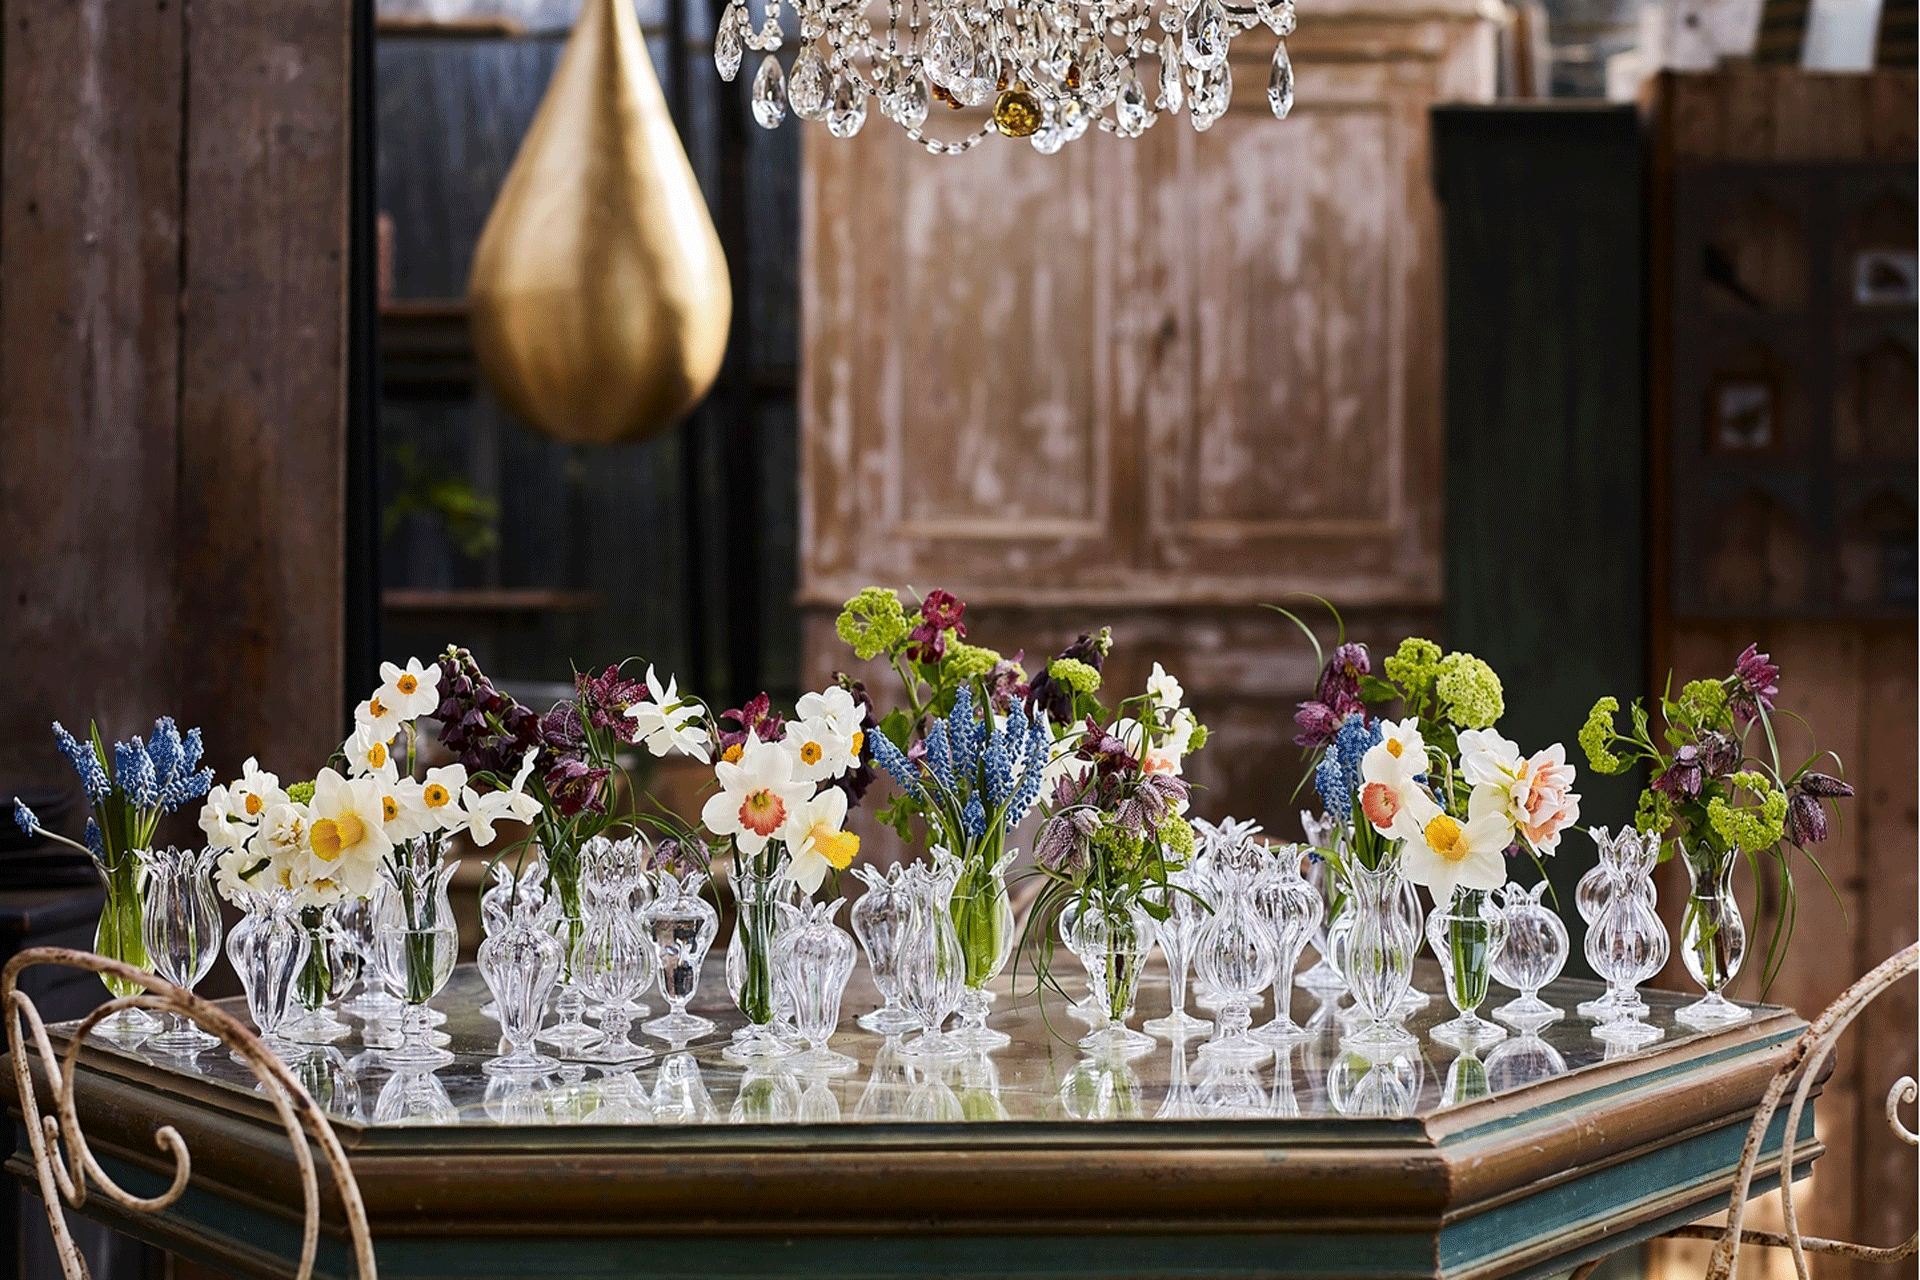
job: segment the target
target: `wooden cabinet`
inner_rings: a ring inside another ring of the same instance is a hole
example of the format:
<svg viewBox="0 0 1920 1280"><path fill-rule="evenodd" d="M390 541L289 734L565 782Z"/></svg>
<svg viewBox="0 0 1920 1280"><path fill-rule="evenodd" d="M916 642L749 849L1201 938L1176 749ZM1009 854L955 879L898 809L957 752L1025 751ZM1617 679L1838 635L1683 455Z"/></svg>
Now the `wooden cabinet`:
<svg viewBox="0 0 1920 1280"><path fill-rule="evenodd" d="M983 641L1051 646L1090 626L1113 624L1120 647L1115 680L1131 687L1155 658L1177 671L1221 736L1199 780L1227 791L1206 806L1279 820L1290 808L1270 776L1293 703L1312 683L1312 656L1287 623L1252 606L1307 590L1341 600L1362 633L1433 625L1441 598L1440 284L1426 114L1436 100L1488 98L1494 86L1493 9L1450 0L1439 4L1312 4L1291 41L1299 98L1290 119L1276 123L1264 99L1270 45L1252 34L1235 45L1233 107L1209 133L1195 135L1183 115L1130 142L1093 134L1052 157L995 137L962 158L929 156L879 118L851 143L806 130L803 166L803 344L800 599L806 616L803 679L846 665L830 624L842 600L868 582L947 587L969 601Z"/></svg>

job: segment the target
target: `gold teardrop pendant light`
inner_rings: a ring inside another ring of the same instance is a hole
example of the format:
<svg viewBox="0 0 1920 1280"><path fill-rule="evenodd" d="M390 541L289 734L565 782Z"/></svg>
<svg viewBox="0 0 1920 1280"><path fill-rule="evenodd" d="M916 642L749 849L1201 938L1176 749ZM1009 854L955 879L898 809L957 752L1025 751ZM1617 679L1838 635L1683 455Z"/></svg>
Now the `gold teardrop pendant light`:
<svg viewBox="0 0 1920 1280"><path fill-rule="evenodd" d="M730 279L721 245L655 76L630 0L587 0L477 245L467 287L472 333L480 369L505 404L541 432L575 444L641 440L664 430L693 407L711 386L722 361L731 315Z"/></svg>

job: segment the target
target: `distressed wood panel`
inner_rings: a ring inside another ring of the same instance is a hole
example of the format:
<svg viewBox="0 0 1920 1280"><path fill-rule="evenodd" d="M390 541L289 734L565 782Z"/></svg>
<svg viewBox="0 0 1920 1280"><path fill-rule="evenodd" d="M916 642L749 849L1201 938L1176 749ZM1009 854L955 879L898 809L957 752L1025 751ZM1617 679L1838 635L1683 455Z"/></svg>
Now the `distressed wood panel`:
<svg viewBox="0 0 1920 1280"><path fill-rule="evenodd" d="M0 495L7 537L0 539L0 650L9 657L10 690L0 722L0 779L70 784L71 774L53 746L47 723L58 716L78 732L95 715L106 733L125 736L172 706L178 658L167 640L174 626L173 559L176 542L176 437L181 11L166 0L13 0L5 5L0 140L0 438L5 438Z"/></svg>

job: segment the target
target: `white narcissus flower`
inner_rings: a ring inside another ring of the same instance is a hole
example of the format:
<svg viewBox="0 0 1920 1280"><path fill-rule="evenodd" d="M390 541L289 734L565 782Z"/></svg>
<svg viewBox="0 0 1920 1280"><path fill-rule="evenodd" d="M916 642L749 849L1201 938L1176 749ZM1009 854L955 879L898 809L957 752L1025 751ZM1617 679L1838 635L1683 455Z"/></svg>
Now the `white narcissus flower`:
<svg viewBox="0 0 1920 1280"><path fill-rule="evenodd" d="M1522 839L1540 857L1554 854L1564 830L1578 821L1580 797L1571 790L1577 770L1566 762L1564 744L1558 744L1523 759L1517 745L1492 731L1467 730L1459 734L1462 776L1476 788L1486 787L1500 793L1506 815Z"/></svg>
<svg viewBox="0 0 1920 1280"><path fill-rule="evenodd" d="M356 707L354 715L356 724L384 734L389 740L401 730L403 718L393 704L387 701L383 691L377 691L369 699Z"/></svg>
<svg viewBox="0 0 1920 1280"><path fill-rule="evenodd" d="M224 785L217 784L210 787L200 811L198 823L210 848L230 850L240 848L253 833L256 824L240 817L234 811L229 789Z"/></svg>
<svg viewBox="0 0 1920 1280"><path fill-rule="evenodd" d="M1404 841L1403 868L1411 881L1428 887L1436 904L1444 906L1451 901L1456 887L1485 890L1498 889L1507 879L1505 852L1513 838L1513 826L1504 813L1504 798L1497 788L1477 787L1470 793L1467 822L1463 823L1447 813L1424 791L1416 789L1400 812L1392 835Z"/></svg>
<svg viewBox="0 0 1920 1280"><path fill-rule="evenodd" d="M267 867L252 877L252 882L264 889L278 888L297 893L303 882L303 870L308 857L308 839L310 816L307 806L290 801L273 806L263 815L259 828L247 847L256 862L265 859Z"/></svg>
<svg viewBox="0 0 1920 1280"><path fill-rule="evenodd" d="M676 679L670 676L665 686L660 685L654 666L649 665L645 681L651 698L635 702L626 709L625 715L635 722L635 734L655 757L664 757L676 750L707 763L709 759L707 730L697 721L706 709L697 699L680 697Z"/></svg>
<svg viewBox="0 0 1920 1280"><path fill-rule="evenodd" d="M709 798L702 809L702 821L716 836L733 837L739 850L751 856L761 852L770 839L776 838L793 812L812 797L812 784L792 781L792 757L778 745L763 742L749 735L737 763L723 760L714 766L721 790Z"/></svg>
<svg viewBox="0 0 1920 1280"><path fill-rule="evenodd" d="M389 855L394 844L385 831L380 782L371 777L348 780L331 769L322 769L316 778L314 796L308 807L311 819L307 829L307 854L302 877L308 884L332 883L347 896L364 897L373 890L381 861Z"/></svg>
<svg viewBox="0 0 1920 1280"><path fill-rule="evenodd" d="M1415 719L1410 717L1400 722L1380 721L1382 737L1362 755L1360 807L1373 826L1383 834L1393 836L1403 814L1416 796L1429 798L1414 780L1428 771L1427 749Z"/></svg>
<svg viewBox="0 0 1920 1280"><path fill-rule="evenodd" d="M375 698L394 710L400 720L409 720L433 713L440 704L439 689L442 673L438 665L423 666L418 658L409 658L404 669L390 662L382 662L380 669L382 684Z"/></svg>
<svg viewBox="0 0 1920 1280"><path fill-rule="evenodd" d="M275 774L260 769L256 758L250 756L243 764L242 777L229 785L228 790L234 813L249 823L257 823L269 807L287 802L288 797Z"/></svg>
<svg viewBox="0 0 1920 1280"><path fill-rule="evenodd" d="M397 845L426 835L438 829L440 825L434 813L427 809L424 800L424 785L413 778L382 778L380 790L384 828L391 841Z"/></svg>
<svg viewBox="0 0 1920 1280"><path fill-rule="evenodd" d="M829 870L845 870L859 851L859 835L842 830L849 805L845 792L836 787L830 787L793 808L780 834L791 856L785 874L806 893L812 894L824 880Z"/></svg>
<svg viewBox="0 0 1920 1280"><path fill-rule="evenodd" d="M1486 785L1504 787L1515 777L1522 763L1522 758L1517 744L1492 729L1470 729L1459 732L1460 776L1471 786Z"/></svg>
<svg viewBox="0 0 1920 1280"><path fill-rule="evenodd" d="M427 770L421 793L421 804L428 814L429 830L447 829L456 826L460 820L463 792L467 786L468 776L464 765L456 763Z"/></svg>
<svg viewBox="0 0 1920 1280"><path fill-rule="evenodd" d="M494 824L501 821L530 822L539 815L541 807L538 798L526 792L525 787L535 764L537 749L529 748L509 789L481 793L469 785L462 790L459 819L477 846L489 846L495 838Z"/></svg>
<svg viewBox="0 0 1920 1280"><path fill-rule="evenodd" d="M271 858L244 845L226 848L217 858L215 865L215 887L226 901L244 907L253 899L274 887L270 882Z"/></svg>
<svg viewBox="0 0 1920 1280"><path fill-rule="evenodd" d="M1178 710L1183 704L1184 690L1178 679L1164 670L1160 662L1155 662L1152 672L1147 681L1147 689L1153 705L1161 709Z"/></svg>
<svg viewBox="0 0 1920 1280"><path fill-rule="evenodd" d="M370 725L360 725L343 745L342 753L346 759L349 775L354 777L371 776L378 778L384 783L389 783L398 776L397 765L390 749L390 736L383 736L383 731Z"/></svg>
<svg viewBox="0 0 1920 1280"><path fill-rule="evenodd" d="M795 708L797 718L805 720L825 720L838 734L853 740L855 756L859 753L865 718L864 709L845 688L835 685L823 690L804 694L797 700Z"/></svg>
<svg viewBox="0 0 1920 1280"><path fill-rule="evenodd" d="M792 775L798 781L817 782L839 776L856 763L857 755L852 738L842 734L826 718L788 720L780 746L791 757Z"/></svg>

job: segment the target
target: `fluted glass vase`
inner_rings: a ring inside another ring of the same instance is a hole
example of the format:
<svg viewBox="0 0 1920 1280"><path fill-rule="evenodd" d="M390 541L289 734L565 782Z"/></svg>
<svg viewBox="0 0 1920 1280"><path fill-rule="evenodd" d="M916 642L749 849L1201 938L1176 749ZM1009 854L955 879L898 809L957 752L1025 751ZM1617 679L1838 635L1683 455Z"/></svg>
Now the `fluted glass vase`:
<svg viewBox="0 0 1920 1280"><path fill-rule="evenodd" d="M858 1016L858 1026L878 1034L892 1037L918 1028L918 1021L899 1004L898 947L911 902L901 883L904 864L895 864L884 873L865 863L854 867L853 874L864 882L867 891L855 902L849 914L852 929L866 953L874 985L884 1001L881 1007Z"/></svg>
<svg viewBox="0 0 1920 1280"><path fill-rule="evenodd" d="M736 905L735 929L727 949L725 969L729 991L746 1020L722 1055L728 1060L743 1063L787 1057L798 1051L795 1043L780 1034L778 1025L781 1005L775 956L790 884L785 876L786 854L770 859L764 853L753 858L737 853L730 878Z"/></svg>
<svg viewBox="0 0 1920 1280"><path fill-rule="evenodd" d="M387 1064L397 1070L428 1070L451 1061L453 1056L435 1043L427 1002L440 992L450 977L458 955L458 932L447 889L459 862L444 862L438 841L429 837L395 849L381 869L389 891L382 897L381 956L388 984L406 1006L401 1019L401 1045L382 1053Z"/></svg>
<svg viewBox="0 0 1920 1280"><path fill-rule="evenodd" d="M1722 992L1740 972L1747 945L1747 929L1730 881L1738 856L1735 849L1718 850L1707 840L1691 840L1681 846L1691 890L1683 912L1680 939L1684 967L1705 992L1703 998L1676 1011L1676 1019L1695 1028L1710 1029L1745 1021L1751 1011L1729 1001Z"/></svg>
<svg viewBox="0 0 1920 1280"><path fill-rule="evenodd" d="M142 934L144 868L148 850L122 850L114 863L100 869L106 898L96 930L94 951L143 971L152 971ZM93 1033L123 1043L133 1044L160 1030L161 1023L144 1009L126 1008L100 1022ZM102 981L114 997L126 997L144 993L146 987L102 974Z"/></svg>
<svg viewBox="0 0 1920 1280"><path fill-rule="evenodd" d="M158 975L190 992L211 968L219 953L223 922L211 875L217 849L168 849L153 850L148 862L143 906L142 941ZM149 1046L174 1055L191 1055L219 1043L217 1037L208 1034L183 1015L168 1014L169 1028L147 1040Z"/></svg>
<svg viewBox="0 0 1920 1280"><path fill-rule="evenodd" d="M854 940L833 921L845 899L837 899L830 903L809 903L793 913L776 944L777 977L794 1017L797 1031L807 1044L806 1051L782 1066L801 1075L822 1076L843 1074L857 1070L857 1060L830 1049L828 1043L837 1026L842 998L855 964Z"/></svg>
<svg viewBox="0 0 1920 1280"><path fill-rule="evenodd" d="M988 1051L1008 1045L1011 1037L986 1025L990 1001L987 986L1003 969L1011 955L1017 936L1005 877L1018 853L1012 849L1000 853L997 841L985 841L964 859L937 847L934 851L936 866L946 859L953 861L954 885L950 906L954 930L965 965L958 1024L948 1037L960 1050Z"/></svg>
<svg viewBox="0 0 1920 1280"><path fill-rule="evenodd" d="M540 1075L557 1067L556 1059L535 1051L534 1043L562 965L562 943L537 921L538 905L525 904L531 908L510 912L502 917L478 949L478 966L491 992L507 1052L482 1064L489 1075Z"/></svg>
<svg viewBox="0 0 1920 1280"><path fill-rule="evenodd" d="M1561 1018L1565 1011L1545 1001L1538 992L1558 977L1570 953L1570 939L1564 922L1540 900L1549 883L1543 879L1529 889L1510 881L1501 891L1507 930L1506 944L1492 962L1493 980L1520 993L1519 998L1494 1008L1493 1017L1524 1032L1533 1032Z"/></svg>
<svg viewBox="0 0 1920 1280"><path fill-rule="evenodd" d="M656 895L643 914L644 932L654 950L658 989L669 1005L669 1012L644 1024L645 1032L668 1041L675 1050L714 1030L714 1023L704 1016L688 1012L687 1006L696 994L704 960L718 930L717 912L700 896L707 879L703 872L688 872L683 880L671 871L660 872ZM663 1081L677 1060L692 1061L677 1053L662 1064Z"/></svg>
<svg viewBox="0 0 1920 1280"><path fill-rule="evenodd" d="M296 976L294 993L297 1007L292 1017L283 1022L278 1032L283 1039L302 1044L326 1044L344 1038L350 1030L333 1012L331 1005L352 985L350 947L333 921L335 905L302 907L298 917L308 943L306 960Z"/></svg>
<svg viewBox="0 0 1920 1280"><path fill-rule="evenodd" d="M294 988L297 975L305 966L311 943L290 895L285 889L250 896L243 905L245 913L226 938L227 955L241 982L249 1013L264 1044L283 1056L290 1045L278 1033L295 1006Z"/></svg>
<svg viewBox="0 0 1920 1280"><path fill-rule="evenodd" d="M911 903L901 942L898 966L902 1003L921 1025L921 1034L902 1048L902 1053L924 1062L965 1053L942 1028L960 1003L966 975L966 963L951 914L952 868L950 862L933 869L917 863L910 865L902 879Z"/></svg>
<svg viewBox="0 0 1920 1280"><path fill-rule="evenodd" d="M1369 868L1353 857L1344 871L1352 921L1337 952L1359 1021L1343 1038L1343 1045L1368 1054L1411 1048L1417 1041L1402 1025L1404 999L1411 985L1412 966L1421 939L1404 906L1405 881L1398 847L1383 855L1379 867Z"/></svg>
<svg viewBox="0 0 1920 1280"><path fill-rule="evenodd" d="M1093 1028L1077 1042L1080 1048L1097 1056L1113 1059L1131 1058L1152 1051L1157 1044L1149 1034L1129 1028L1140 978L1155 942L1155 921L1138 899L1109 898L1090 890L1084 896L1074 924L1080 938L1076 950L1087 957L1090 987L1096 1021Z"/></svg>

